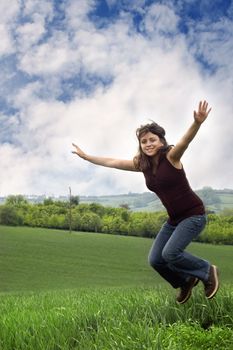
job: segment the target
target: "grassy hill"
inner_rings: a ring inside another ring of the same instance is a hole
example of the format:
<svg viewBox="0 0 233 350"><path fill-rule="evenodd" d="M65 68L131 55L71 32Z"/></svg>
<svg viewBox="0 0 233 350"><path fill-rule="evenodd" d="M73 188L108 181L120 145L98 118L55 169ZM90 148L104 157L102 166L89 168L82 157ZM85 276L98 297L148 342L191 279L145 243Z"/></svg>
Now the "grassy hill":
<svg viewBox="0 0 233 350"><path fill-rule="evenodd" d="M132 193L116 195L102 196L80 196L80 202L87 203L91 203L93 202L108 206L117 207L121 206L122 204L127 205L131 210L136 211L154 211L165 210L159 199L154 193L148 192L142 193ZM233 190L229 189L220 190L216 190L209 187L205 187L195 192L201 197L204 202L206 207L210 210L217 212L224 210L225 208L229 209L233 209Z"/></svg>
<svg viewBox="0 0 233 350"><path fill-rule="evenodd" d="M86 233L70 233L65 231L19 227L16 228L0 226L0 245L1 249L0 260L0 291L7 291L33 290L50 289L56 289L103 286L143 285L145 283L150 284L154 284L153 273L147 266L147 254L151 242L149 240L100 234Z"/></svg>
<svg viewBox="0 0 233 350"><path fill-rule="evenodd" d="M147 261L148 252L152 243L152 239L90 233L69 233L65 231L20 227L10 227L0 226L0 245L1 249L0 260L0 292L17 291L78 288L83 287L99 287L154 286L165 283L160 276L149 267ZM233 246L217 246L194 243L189 247L194 253L212 261L222 269L221 277L223 281L231 280L231 267L233 252Z"/></svg>

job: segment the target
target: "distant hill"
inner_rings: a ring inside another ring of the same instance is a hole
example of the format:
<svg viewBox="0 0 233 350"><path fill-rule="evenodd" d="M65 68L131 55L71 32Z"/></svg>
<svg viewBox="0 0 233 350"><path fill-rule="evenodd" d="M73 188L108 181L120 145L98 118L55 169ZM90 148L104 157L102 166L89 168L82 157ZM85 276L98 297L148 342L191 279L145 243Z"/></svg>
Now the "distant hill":
<svg viewBox="0 0 233 350"><path fill-rule="evenodd" d="M151 192L137 193L133 193L129 192L128 194L111 195L95 196L79 196L77 192L73 195L80 197L79 198L80 203L97 203L101 204L105 206L117 207L122 206L128 207L131 211L159 211L164 209L164 208L159 199L155 194ZM233 209L233 189L227 189L217 190L210 187L206 187L195 191L202 199L207 209L211 211L217 212L221 211L225 209ZM49 197L45 195L22 195L26 200L31 203L42 203ZM69 196L63 196L49 196L52 200L57 201L69 201ZM0 197L0 204L4 204L7 197Z"/></svg>
<svg viewBox="0 0 233 350"><path fill-rule="evenodd" d="M80 196L80 203L98 203L103 205L108 206L118 207L123 205L134 211L157 211L165 209L156 195L150 192L145 192L143 193L132 193L116 195L100 196ZM222 211L224 209L233 209L233 190L229 189L217 190L213 189L210 187L203 187L205 188L195 191L201 198L204 202L207 209L216 212Z"/></svg>

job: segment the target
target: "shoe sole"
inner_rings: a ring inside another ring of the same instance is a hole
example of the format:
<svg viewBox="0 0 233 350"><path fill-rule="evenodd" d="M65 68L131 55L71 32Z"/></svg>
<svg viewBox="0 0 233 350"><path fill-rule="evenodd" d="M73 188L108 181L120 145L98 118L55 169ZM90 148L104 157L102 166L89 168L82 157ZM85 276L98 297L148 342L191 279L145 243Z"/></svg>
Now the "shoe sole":
<svg viewBox="0 0 233 350"><path fill-rule="evenodd" d="M214 276L216 283L215 289L213 291L209 296L205 296L208 298L206 299L210 299L213 298L216 294L219 288L219 283L218 274L218 270L216 266L214 265L212 265L214 272Z"/></svg>
<svg viewBox="0 0 233 350"><path fill-rule="evenodd" d="M196 286L198 284L199 280L198 278L195 278L194 282L190 288L190 290L189 294L187 294L186 298L181 301L177 301L178 304L183 304L188 301L192 294L192 288Z"/></svg>

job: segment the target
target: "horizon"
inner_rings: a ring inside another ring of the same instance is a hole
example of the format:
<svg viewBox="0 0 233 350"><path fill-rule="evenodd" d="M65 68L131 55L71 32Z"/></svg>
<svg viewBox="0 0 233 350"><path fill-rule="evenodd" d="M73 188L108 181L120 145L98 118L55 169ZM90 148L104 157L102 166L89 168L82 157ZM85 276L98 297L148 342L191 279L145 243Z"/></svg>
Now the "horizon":
<svg viewBox="0 0 233 350"><path fill-rule="evenodd" d="M0 193L0 199L6 198L10 196L22 196L26 198L29 197L44 197L48 199L49 198L63 198L61 197L69 198L69 194L67 190L67 194L48 194L44 193L38 194L26 194L20 193L14 194L10 194L3 196L2 197ZM115 194L111 194L105 195L106 194L95 195L87 194L89 195L82 194L84 195L75 194L71 194L72 196L85 197L111 197L137 195L146 194L150 193L151 195L156 197L156 194L148 190L149 191L139 192L132 192ZM221 191L226 192L228 191L233 192L233 188L225 188L219 189L221 188L216 189L209 186L204 186L204 187L196 189L193 190L196 192L201 191L206 189L210 189L214 191L221 192Z"/></svg>

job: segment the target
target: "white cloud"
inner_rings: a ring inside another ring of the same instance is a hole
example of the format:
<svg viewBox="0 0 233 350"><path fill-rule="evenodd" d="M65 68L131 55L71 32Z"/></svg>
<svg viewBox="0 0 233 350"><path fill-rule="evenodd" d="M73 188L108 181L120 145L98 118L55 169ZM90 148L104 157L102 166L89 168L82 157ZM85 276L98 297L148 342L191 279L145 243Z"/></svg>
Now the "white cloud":
<svg viewBox="0 0 233 350"><path fill-rule="evenodd" d="M0 48L0 55L6 54L11 52L12 50L12 45L11 38L5 25L1 24L0 25L0 37L2 38Z"/></svg>
<svg viewBox="0 0 233 350"><path fill-rule="evenodd" d="M22 11L21 15L27 19L17 26L15 33L16 35L17 48L19 52L24 52L24 53L28 50L29 53L32 48L32 46L38 43L38 42L43 36L46 32L46 24L53 19L54 14L53 9L52 2L45 0L24 0L22 7Z"/></svg>
<svg viewBox="0 0 233 350"><path fill-rule="evenodd" d="M66 63L67 59L68 52L65 47L59 45L59 41L54 44L45 43L41 45L31 52L31 54L27 54L22 57L20 64L20 68L26 72L32 75L36 75L53 74L60 71Z"/></svg>
<svg viewBox="0 0 233 350"><path fill-rule="evenodd" d="M195 53L202 56L208 63L213 65L218 68L218 74L221 73L222 74L227 73L227 77L229 78L229 73L232 77L233 65L232 60L228 59L233 55L233 41L232 36L233 26L233 22L226 18L220 18L220 20L211 24L210 25L209 21L195 25L192 31L190 31L189 42L191 42Z"/></svg>
<svg viewBox="0 0 233 350"><path fill-rule="evenodd" d="M16 19L19 9L19 2L16 0L10 0L7 2L1 1L0 4L0 35L1 39L0 52L0 57L11 53L14 51L14 40L13 40L11 31L14 27L14 23Z"/></svg>
<svg viewBox="0 0 233 350"><path fill-rule="evenodd" d="M18 39L19 44L20 42L19 48L24 51L28 48L31 48L32 45L37 43L45 32L44 23L44 21L39 18L38 20L32 23L28 23L24 24L17 29ZM22 43L24 47L23 49L22 47Z"/></svg>
<svg viewBox="0 0 233 350"><path fill-rule="evenodd" d="M145 16L144 22L144 26L147 33L152 34L158 33L165 34L176 34L177 32L177 26L179 18L178 17L174 12L174 10L168 6L160 4L153 4L149 9Z"/></svg>
<svg viewBox="0 0 233 350"><path fill-rule="evenodd" d="M38 162L35 155L22 152L18 147L13 145L7 144L0 144L0 161L4 166L4 170L1 174L0 191L1 195L7 194L26 193L30 193L31 189L33 192L33 187L31 186L32 180L36 175L38 168Z"/></svg>
<svg viewBox="0 0 233 350"><path fill-rule="evenodd" d="M92 27L92 23L89 21L87 16L90 12L91 10L95 8L96 4L95 0L78 0L74 1L72 0L68 0L64 9L66 16L67 23L68 27L66 28L69 30L75 30L73 31L79 30L82 28Z"/></svg>
<svg viewBox="0 0 233 350"><path fill-rule="evenodd" d="M51 1L47 0L24 0L22 5L23 13L24 16L29 16L33 18L37 17L39 13L39 15L45 18L49 18L53 17L53 6Z"/></svg>
<svg viewBox="0 0 233 350"><path fill-rule="evenodd" d="M6 2L5 1L1 1L0 4L0 13L1 23L7 23L14 22L15 19L18 13L20 6L20 2L17 0L10 0Z"/></svg>

